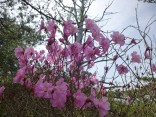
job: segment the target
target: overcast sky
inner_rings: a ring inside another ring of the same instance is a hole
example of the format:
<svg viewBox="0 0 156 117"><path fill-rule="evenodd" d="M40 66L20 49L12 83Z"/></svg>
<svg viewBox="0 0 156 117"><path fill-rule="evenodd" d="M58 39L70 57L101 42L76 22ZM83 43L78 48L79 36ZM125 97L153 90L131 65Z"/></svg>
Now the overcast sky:
<svg viewBox="0 0 156 117"><path fill-rule="evenodd" d="M148 21L153 15L156 20L156 4L147 3L139 2L136 0L114 0L113 4L111 6L108 10L108 12L119 12L116 14L107 16L107 18L111 18L107 24L104 28L105 32L107 30L117 30L121 31L124 28L129 25L136 25L136 18L135 7L136 9L138 5L138 16L141 28L144 29L144 28ZM89 17L94 16L100 16L102 14L102 10L112 1L110 0L97 0L94 2L93 3L89 12ZM156 32L156 22L152 27L151 32L152 37Z"/></svg>

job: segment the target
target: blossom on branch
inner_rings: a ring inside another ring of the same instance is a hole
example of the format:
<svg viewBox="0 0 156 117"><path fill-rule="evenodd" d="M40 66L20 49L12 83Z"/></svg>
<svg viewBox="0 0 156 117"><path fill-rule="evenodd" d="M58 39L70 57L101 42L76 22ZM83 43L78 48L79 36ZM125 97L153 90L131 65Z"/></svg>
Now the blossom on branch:
<svg viewBox="0 0 156 117"><path fill-rule="evenodd" d="M120 44L118 45L123 46L125 43L125 36L122 34L118 32L113 32L113 34L111 34L112 41L116 42L114 43L116 44Z"/></svg>
<svg viewBox="0 0 156 117"><path fill-rule="evenodd" d="M125 66L121 64L122 65L117 66L117 70L119 74L124 74L128 73L128 68Z"/></svg>
<svg viewBox="0 0 156 117"><path fill-rule="evenodd" d="M135 50L133 53L131 53L132 58L131 59L132 62L141 63L140 56L140 54L139 56Z"/></svg>
<svg viewBox="0 0 156 117"><path fill-rule="evenodd" d="M64 37L68 38L70 35L73 35L78 32L78 31L77 27L74 26L72 20L68 20L64 22L64 27L63 31L64 33Z"/></svg>
<svg viewBox="0 0 156 117"><path fill-rule="evenodd" d="M156 74L156 64L152 64L151 66L152 72L155 72Z"/></svg>

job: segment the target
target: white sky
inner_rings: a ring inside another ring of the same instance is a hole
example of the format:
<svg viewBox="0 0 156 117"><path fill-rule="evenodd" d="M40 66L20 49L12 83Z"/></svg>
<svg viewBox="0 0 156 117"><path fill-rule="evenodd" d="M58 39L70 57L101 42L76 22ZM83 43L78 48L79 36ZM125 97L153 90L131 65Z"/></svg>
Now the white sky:
<svg viewBox="0 0 156 117"><path fill-rule="evenodd" d="M136 25L136 18L135 7L136 9L138 4L138 16L141 28L144 29L144 27L148 21L153 15L156 20L156 4L152 3L154 4L139 2L136 0L114 0L113 4L112 5L108 10L108 12L119 12L116 14L107 16L107 18L111 18L105 27L103 28L105 31L110 30L116 30L120 31L124 28L129 25ZM112 1L110 0L96 0L92 5L90 10L88 14L90 15L88 16L101 16L102 12L102 10ZM151 31L153 32L151 34L152 36L156 33L155 29L156 25L156 22L154 26L153 24Z"/></svg>

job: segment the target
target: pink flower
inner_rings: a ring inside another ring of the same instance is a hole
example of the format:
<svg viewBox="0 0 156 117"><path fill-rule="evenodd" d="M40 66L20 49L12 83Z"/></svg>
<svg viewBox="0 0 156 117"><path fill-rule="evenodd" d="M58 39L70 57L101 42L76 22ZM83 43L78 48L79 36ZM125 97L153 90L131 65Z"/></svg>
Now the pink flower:
<svg viewBox="0 0 156 117"><path fill-rule="evenodd" d="M93 88L93 86L91 89L91 93L89 98L93 103L96 98L94 97L96 96L95 91Z"/></svg>
<svg viewBox="0 0 156 117"><path fill-rule="evenodd" d="M55 36L57 26L56 26L54 21L52 20L50 20L49 22L48 20L47 29L50 33L50 38L54 38Z"/></svg>
<svg viewBox="0 0 156 117"><path fill-rule="evenodd" d="M75 81L75 85L77 89L80 89L84 88L84 83L80 80L76 82Z"/></svg>
<svg viewBox="0 0 156 117"><path fill-rule="evenodd" d="M53 61L59 57L62 50L61 44L60 46L59 43L56 41L54 42L50 45L49 45L46 47L49 53L48 53L51 57L53 60Z"/></svg>
<svg viewBox="0 0 156 117"><path fill-rule="evenodd" d="M94 45L92 37L89 35L89 37L88 37L86 42L84 44L84 48L86 48L88 46L92 48L93 46L94 48Z"/></svg>
<svg viewBox="0 0 156 117"><path fill-rule="evenodd" d="M85 19L86 27L86 29L91 30L93 26L94 27L96 25L94 21L90 19Z"/></svg>
<svg viewBox="0 0 156 117"><path fill-rule="evenodd" d="M122 34L118 32L113 32L113 34L111 36L113 42L114 40L115 44L120 44L118 45L123 46L125 43L125 36Z"/></svg>
<svg viewBox="0 0 156 117"><path fill-rule="evenodd" d="M87 46L84 50L84 53L86 57L86 60L89 60L87 61L91 60L95 60L96 59L94 51L91 47Z"/></svg>
<svg viewBox="0 0 156 117"><path fill-rule="evenodd" d="M86 59L86 60L90 61L88 60L95 60L96 56L96 55L100 56L100 51L98 47L94 47L94 44L92 38L91 39L90 35L85 43L84 42L83 49Z"/></svg>
<svg viewBox="0 0 156 117"><path fill-rule="evenodd" d="M69 92L67 82L66 84L62 78L60 79L58 79L60 80L56 82L56 86L55 86L53 91L52 98L51 97L50 101L53 107L56 107L60 109L64 107L65 105L65 103L67 99L67 95L69 95Z"/></svg>
<svg viewBox="0 0 156 117"><path fill-rule="evenodd" d="M27 61L24 55L24 51L23 50L21 47L19 47L15 49L15 54L18 59L19 67L21 68L27 65Z"/></svg>
<svg viewBox="0 0 156 117"><path fill-rule="evenodd" d="M82 45L80 43L76 42L74 42L71 46L70 44L70 48L71 54L76 55L80 54L80 53L82 49Z"/></svg>
<svg viewBox="0 0 156 117"><path fill-rule="evenodd" d="M106 53L108 50L110 46L109 40L108 39L104 37L99 43L102 47L103 48L103 52Z"/></svg>
<svg viewBox="0 0 156 117"><path fill-rule="evenodd" d="M18 61L19 63L19 67L22 68L26 66L28 61L23 57L24 58L20 58Z"/></svg>
<svg viewBox="0 0 156 117"><path fill-rule="evenodd" d="M53 88L52 84L47 82L42 82L44 81L40 80L36 83L34 90L34 94L38 97L45 98L51 98L52 96L51 91L52 93Z"/></svg>
<svg viewBox="0 0 156 117"><path fill-rule="evenodd" d="M135 50L133 53L131 53L132 58L131 59L132 62L141 63L140 56L140 54L139 56Z"/></svg>
<svg viewBox="0 0 156 117"><path fill-rule="evenodd" d="M92 68L94 66L94 62L93 61L89 61L88 64L88 68Z"/></svg>
<svg viewBox="0 0 156 117"><path fill-rule="evenodd" d="M90 97L90 99L98 110L101 117L104 117L106 114L107 116L107 114L110 109L110 103L108 102L106 97L102 97L101 99L96 99L96 97L94 96L96 96L95 92L93 88L91 88L91 93L89 99Z"/></svg>
<svg viewBox="0 0 156 117"><path fill-rule="evenodd" d="M89 19L85 19L86 27L86 29L90 30L92 34L92 36L96 41L100 41L102 36L103 36L100 32L100 28L98 26L93 20Z"/></svg>
<svg viewBox="0 0 156 117"><path fill-rule="evenodd" d="M156 74L156 64L152 64L151 66L152 72L155 72Z"/></svg>
<svg viewBox="0 0 156 117"><path fill-rule="evenodd" d="M122 65L117 66L117 70L119 74L124 74L128 73L128 68L125 66L121 64Z"/></svg>
<svg viewBox="0 0 156 117"><path fill-rule="evenodd" d="M40 26L39 31L37 32L41 32L41 30L45 29L44 20L42 20Z"/></svg>
<svg viewBox="0 0 156 117"><path fill-rule="evenodd" d="M60 109L64 108L66 100L67 100L67 92L63 92L56 89L52 96L51 100L50 101L53 107L56 107Z"/></svg>
<svg viewBox="0 0 156 117"><path fill-rule="evenodd" d="M118 55L114 55L113 60L114 61L116 61L117 60L119 56Z"/></svg>
<svg viewBox="0 0 156 117"><path fill-rule="evenodd" d="M32 59L35 60L37 60L41 62L45 59L45 53L44 55L45 51L43 50L42 49L39 53L36 51L35 50L35 54L34 54Z"/></svg>
<svg viewBox="0 0 156 117"><path fill-rule="evenodd" d="M0 88L0 97L2 95L5 89L5 87L3 86L1 87Z"/></svg>
<svg viewBox="0 0 156 117"><path fill-rule="evenodd" d="M16 57L20 58L20 57L24 55L23 49L20 47L19 47L15 49L15 53Z"/></svg>
<svg viewBox="0 0 156 117"><path fill-rule="evenodd" d="M108 112L110 109L110 103L108 102L106 97L101 97L103 98L99 100L97 99L94 100L94 104L95 106L98 110L101 117L103 117L108 114Z"/></svg>
<svg viewBox="0 0 156 117"><path fill-rule="evenodd" d="M13 79L13 83L19 83L23 85L24 84L24 80L26 72L26 67L22 67L24 68L19 69L16 74L16 75Z"/></svg>
<svg viewBox="0 0 156 117"><path fill-rule="evenodd" d="M73 27L75 26L71 23L73 23L72 20L66 20L68 21L64 22L64 26L63 33L64 31L64 35L67 39L70 35L73 35L78 32L78 31L77 27Z"/></svg>
<svg viewBox="0 0 156 117"><path fill-rule="evenodd" d="M58 40L64 44L65 43L65 39L63 38L61 38Z"/></svg>
<svg viewBox="0 0 156 117"><path fill-rule="evenodd" d="M69 47L65 47L62 51L61 54L62 52L63 57L67 58L68 57L71 55L71 49Z"/></svg>
<svg viewBox="0 0 156 117"><path fill-rule="evenodd" d="M35 52L34 48L32 47L27 47L24 53L25 58L27 58L27 59L31 57Z"/></svg>
<svg viewBox="0 0 156 117"><path fill-rule="evenodd" d="M99 82L96 76L96 72L95 71L93 75L91 75L90 80L92 83L97 84Z"/></svg>
<svg viewBox="0 0 156 117"><path fill-rule="evenodd" d="M72 83L76 83L76 81L75 77L72 77L71 80Z"/></svg>
<svg viewBox="0 0 156 117"><path fill-rule="evenodd" d="M95 40L100 43L103 39L105 39L104 35L103 34L99 32L100 33L97 33L96 37L94 37ZM93 35L92 34L92 36L93 36Z"/></svg>
<svg viewBox="0 0 156 117"><path fill-rule="evenodd" d="M90 84L90 80L87 78L85 78L84 87L88 87Z"/></svg>
<svg viewBox="0 0 156 117"><path fill-rule="evenodd" d="M82 45L80 43L76 42L71 45L70 46L70 51L67 51L71 53L69 53L71 58L71 59L77 62L79 62L83 60L83 57L81 53L82 47Z"/></svg>
<svg viewBox="0 0 156 117"><path fill-rule="evenodd" d="M73 101L75 101L75 105L80 108L83 107L86 101L87 97L84 93L81 92L81 90L77 90L77 92L73 94L73 96L75 100Z"/></svg>
<svg viewBox="0 0 156 117"><path fill-rule="evenodd" d="M47 56L47 61L51 64L55 63L54 62L54 61L51 54L48 53Z"/></svg>
<svg viewBox="0 0 156 117"><path fill-rule="evenodd" d="M101 56L100 51L101 50L97 47L94 47L94 54L98 56Z"/></svg>
<svg viewBox="0 0 156 117"><path fill-rule="evenodd" d="M135 40L136 39L132 39L130 43L131 44L137 45L135 44L137 44Z"/></svg>
<svg viewBox="0 0 156 117"><path fill-rule="evenodd" d="M98 39L101 35L99 27L95 24L94 27L93 26L90 30L92 34L92 35L96 41L100 40Z"/></svg>
<svg viewBox="0 0 156 117"><path fill-rule="evenodd" d="M75 62L79 62L83 61L83 57L81 53L80 53L76 55L74 59L75 59ZM82 67L81 66L81 68L82 68Z"/></svg>

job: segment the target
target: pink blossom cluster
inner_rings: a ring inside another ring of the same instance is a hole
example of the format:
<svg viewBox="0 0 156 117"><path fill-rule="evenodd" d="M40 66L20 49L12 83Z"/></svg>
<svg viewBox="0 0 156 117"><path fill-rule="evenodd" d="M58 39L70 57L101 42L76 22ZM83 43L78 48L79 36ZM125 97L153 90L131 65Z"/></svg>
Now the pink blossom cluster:
<svg viewBox="0 0 156 117"><path fill-rule="evenodd" d="M39 31L45 30L49 38L48 37L46 48L48 52L47 54L42 50L38 52L33 47L27 47L25 50L20 47L15 49L15 55L17 56L19 64L19 69L16 74L13 80L14 83L19 83L24 86L33 89L34 95L40 98L48 99L53 107L60 109L62 109L71 102L69 99L74 100L75 108L85 109L93 107L93 106L97 108L101 116L105 116L109 111L110 105L106 97L106 93L95 93L99 92L97 88L93 89L92 87L96 85L100 85L96 76L96 73L89 75L84 71L84 67L82 63L87 63L88 70L89 69L94 66L94 61L99 57L106 54L109 48L110 44L109 39L104 36L98 29L98 25L95 25L94 29L89 29L97 32L91 35L93 36L89 36L83 44L76 42L71 43L70 45L66 45L64 41L66 41L69 37L77 33L78 29L74 26L71 20L64 21L64 27L63 29L64 37L57 40L55 36L57 29L57 27L54 21L50 20L46 26L42 20ZM94 40L95 36L98 43L98 47L94 45ZM90 95L86 95L86 88L88 91L88 87L91 91ZM62 43L65 46L61 46Z"/></svg>
<svg viewBox="0 0 156 117"><path fill-rule="evenodd" d="M117 66L117 70L119 74L124 74L128 73L128 68L125 66L121 64L122 65Z"/></svg>
<svg viewBox="0 0 156 117"><path fill-rule="evenodd" d="M95 91L92 87L90 95L88 98L83 92L82 94L81 90L78 90L75 94L74 92L74 97L76 100L75 99L75 104L76 106L81 108L83 107L87 108L91 107L92 102L98 110L100 114L101 117L105 116L106 115L107 115L109 109L110 111L110 106L109 102L108 102L106 97L102 97L101 99L97 99L96 96Z"/></svg>
<svg viewBox="0 0 156 117"><path fill-rule="evenodd" d="M14 83L19 83L24 86L33 89L34 95L40 98L48 99L52 106L57 108L62 109L74 102L75 108L83 109L87 109L92 107L96 107L99 112L100 116L103 117L108 114L110 108L110 104L107 99L107 93L104 86L98 80L95 72L92 74L88 74L87 70L93 67L96 60L100 57L107 56L108 52L109 52L110 46L114 46L116 44L123 46L125 43L125 36L118 32L114 32L111 35L111 40L104 36L97 24L93 20L89 19L85 19L86 28L86 32L92 33L90 35L86 35L86 38L83 43L79 43L76 41L70 41L70 35L76 37L77 35L78 29L71 20L68 20L63 23L63 38L56 39L57 26L53 20L48 21L47 26L42 20L39 31L45 30L48 36L46 47L48 53L46 54L43 50L37 51L31 47L27 47L25 50L20 47L15 49L15 53L18 59L19 66L19 70L17 71L16 75L13 80ZM120 63L116 68L120 75L129 73L128 67ZM131 61L133 62L140 63L141 61L140 55L135 52L131 53ZM116 62L119 57L118 52L112 59L113 62ZM155 65L152 66L153 71L156 71ZM136 44L134 38L132 44ZM72 42L67 45L67 41ZM107 66L107 71L109 69ZM91 92L89 93L85 91Z"/></svg>
<svg viewBox="0 0 156 117"><path fill-rule="evenodd" d="M140 54L139 56L135 50L132 54L131 52L132 59L131 60L132 62L141 63L141 59Z"/></svg>
<svg viewBox="0 0 156 117"><path fill-rule="evenodd" d="M113 32L113 34L111 36L113 42L114 40L115 44L120 44L118 45L123 46L125 43L125 36L124 35L119 33L120 32Z"/></svg>
<svg viewBox="0 0 156 117"><path fill-rule="evenodd" d="M78 31L77 26L76 28L73 24L73 21L72 20L68 20L64 22L64 27L63 31L64 33L64 37L67 38L71 35L71 36L77 33Z"/></svg>
<svg viewBox="0 0 156 117"><path fill-rule="evenodd" d="M99 46L100 44L103 50L103 53L106 53L108 50L110 46L110 43L108 38L104 37L105 36L101 33L100 29L94 21L90 19L86 19L85 21L86 25L86 29L90 31L91 31L92 34L93 39L90 37L89 36L87 42L91 42L88 40L91 40L93 41L94 40L92 39L96 40L99 44Z"/></svg>

